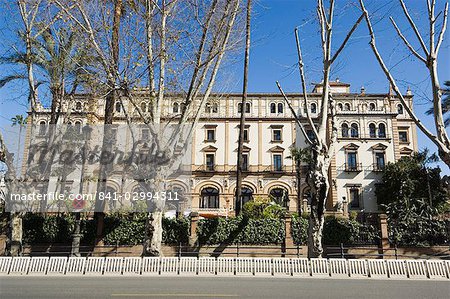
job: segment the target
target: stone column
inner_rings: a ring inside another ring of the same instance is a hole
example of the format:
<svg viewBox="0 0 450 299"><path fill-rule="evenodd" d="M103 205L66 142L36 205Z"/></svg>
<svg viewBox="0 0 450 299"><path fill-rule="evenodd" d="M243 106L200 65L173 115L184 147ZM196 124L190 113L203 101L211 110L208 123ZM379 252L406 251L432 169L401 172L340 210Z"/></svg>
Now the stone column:
<svg viewBox="0 0 450 299"><path fill-rule="evenodd" d="M10 232L9 248L9 252L11 256L21 256L22 254L22 238L23 228L22 217L17 214L19 213L11 213Z"/></svg>
<svg viewBox="0 0 450 299"><path fill-rule="evenodd" d="M197 235L196 231L199 218L199 216L198 212L191 212L190 215L190 228L189 245L191 246L195 246L197 243Z"/></svg>
<svg viewBox="0 0 450 299"><path fill-rule="evenodd" d="M380 233L381 233L380 238L380 253L382 254L391 247L390 246L390 245L388 237L388 230L387 215L385 214L381 214L379 215Z"/></svg>
<svg viewBox="0 0 450 299"><path fill-rule="evenodd" d="M285 237L284 244L286 248L289 247L293 247L295 246L294 241L292 237L291 228L291 213L287 212L284 217L285 225Z"/></svg>

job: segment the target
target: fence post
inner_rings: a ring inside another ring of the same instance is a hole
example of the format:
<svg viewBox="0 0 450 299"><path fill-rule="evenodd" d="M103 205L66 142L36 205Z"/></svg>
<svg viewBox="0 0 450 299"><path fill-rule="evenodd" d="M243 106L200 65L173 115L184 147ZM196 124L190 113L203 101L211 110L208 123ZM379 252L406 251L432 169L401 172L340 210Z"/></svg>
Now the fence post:
<svg viewBox="0 0 450 299"><path fill-rule="evenodd" d="M340 246L341 258L344 259L344 248L343 243L340 243Z"/></svg>
<svg viewBox="0 0 450 299"><path fill-rule="evenodd" d="M286 212L284 216L285 228L285 236L284 243L286 252L288 247L289 248L290 248L295 246L294 241L292 237L292 234L291 229L292 231L291 222L291 213L287 212Z"/></svg>
<svg viewBox="0 0 450 299"><path fill-rule="evenodd" d="M379 215L380 233L381 233L380 240L380 253L383 254L388 250L390 249L390 246L388 232L387 215L385 214L381 214Z"/></svg>
<svg viewBox="0 0 450 299"><path fill-rule="evenodd" d="M236 252L238 258L239 256L239 242L237 242L236 246L237 254Z"/></svg>
<svg viewBox="0 0 450 299"><path fill-rule="evenodd" d="M199 216L198 212L191 212L190 215L190 228L189 245L191 246L195 246L197 243L197 234L196 229L197 231L197 226L199 218Z"/></svg>

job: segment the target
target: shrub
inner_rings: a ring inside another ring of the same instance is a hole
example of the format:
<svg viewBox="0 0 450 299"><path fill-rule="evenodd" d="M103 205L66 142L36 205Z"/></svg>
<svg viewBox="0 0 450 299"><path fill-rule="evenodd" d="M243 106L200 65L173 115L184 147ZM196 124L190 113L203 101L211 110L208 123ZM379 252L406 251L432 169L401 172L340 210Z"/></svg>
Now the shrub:
<svg viewBox="0 0 450 299"><path fill-rule="evenodd" d="M224 219L225 218L204 219L200 220L197 229L197 233L200 244L208 244L208 245L225 243L230 244L240 243L245 244L251 244L255 245L260 244L277 244L283 242L285 235L284 221L280 219L248 219L245 217L240 216L232 218Z"/></svg>
<svg viewBox="0 0 450 299"><path fill-rule="evenodd" d="M291 224L291 232L293 240L296 245L306 245L307 243L308 235L307 237L308 225L308 218L304 216L293 215L292 217Z"/></svg>

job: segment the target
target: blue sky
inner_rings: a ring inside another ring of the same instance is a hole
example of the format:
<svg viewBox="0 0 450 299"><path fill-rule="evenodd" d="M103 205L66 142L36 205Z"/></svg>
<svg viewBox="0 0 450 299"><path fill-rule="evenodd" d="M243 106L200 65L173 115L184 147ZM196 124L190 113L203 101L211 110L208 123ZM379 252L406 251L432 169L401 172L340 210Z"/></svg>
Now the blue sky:
<svg viewBox="0 0 450 299"><path fill-rule="evenodd" d="M293 29L298 26L307 70L307 79L309 83L320 81L321 56L320 41L315 14L316 0L257 0L254 7L254 16L252 26L252 43L249 74L249 92L278 92L274 81L279 80L286 92L300 92L300 84L298 70L296 66L297 59ZM386 62L391 69L401 89L405 91L409 85L415 97L415 109L418 115L429 128L433 129L433 117L424 115L424 111L430 107L431 88L425 67L409 54L396 35L387 17L393 16L415 47L419 45L408 26L397 1L379 0L365 0L369 13L373 13L377 43ZM332 78L337 78L351 84L352 91L359 91L363 85L367 92L380 93L387 92L388 84L375 59L368 43L369 39L365 23L361 23L354 36L340 57L332 74ZM0 89L0 130L7 130L10 126L10 118L17 114L24 114L26 110L26 84L20 84ZM348 30L360 14L356 0L336 0L336 16L333 36L334 48L338 47ZM242 88L242 59L234 59L224 65L223 72L220 78L228 83L223 86L219 80L218 86L224 91L239 92ZM0 55L11 49L11 32L17 25L4 5L0 5ZM441 81L450 80L450 38L448 29L439 58L439 74ZM426 0L405 0L419 28L425 29L427 24ZM434 151L436 147L419 131L419 148L428 148ZM450 175L450 170L441 163L442 172ZM442 9L445 1L437 0L438 10ZM6 72L0 68L0 76ZM423 39L427 39L425 30Z"/></svg>

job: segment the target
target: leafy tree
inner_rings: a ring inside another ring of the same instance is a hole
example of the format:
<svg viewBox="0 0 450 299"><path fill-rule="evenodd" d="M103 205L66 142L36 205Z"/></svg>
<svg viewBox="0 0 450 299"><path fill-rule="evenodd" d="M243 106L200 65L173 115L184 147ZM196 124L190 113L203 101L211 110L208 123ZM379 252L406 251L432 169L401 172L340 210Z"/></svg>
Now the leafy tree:
<svg viewBox="0 0 450 299"><path fill-rule="evenodd" d="M442 205L448 198L447 194L440 176L440 167L432 168L428 164L436 159L435 155L429 157L427 149L423 152L414 154L412 157L404 157L395 163L389 163L384 170L382 181L376 188L376 194L378 202L382 207L391 203L405 202L407 205L410 201L425 200L433 206L437 207Z"/></svg>
<svg viewBox="0 0 450 299"><path fill-rule="evenodd" d="M378 200L388 217L389 233L391 242L396 244L410 246L428 246L438 244L445 244L448 240L447 225L445 220L441 220L439 216L442 211L446 209L449 197L443 181L440 176L440 169L430 167L429 163L436 160L436 156L429 156L427 149L424 152L418 153L411 157L405 157L394 163L390 163L386 168L383 175L382 182L377 188L376 192Z"/></svg>

